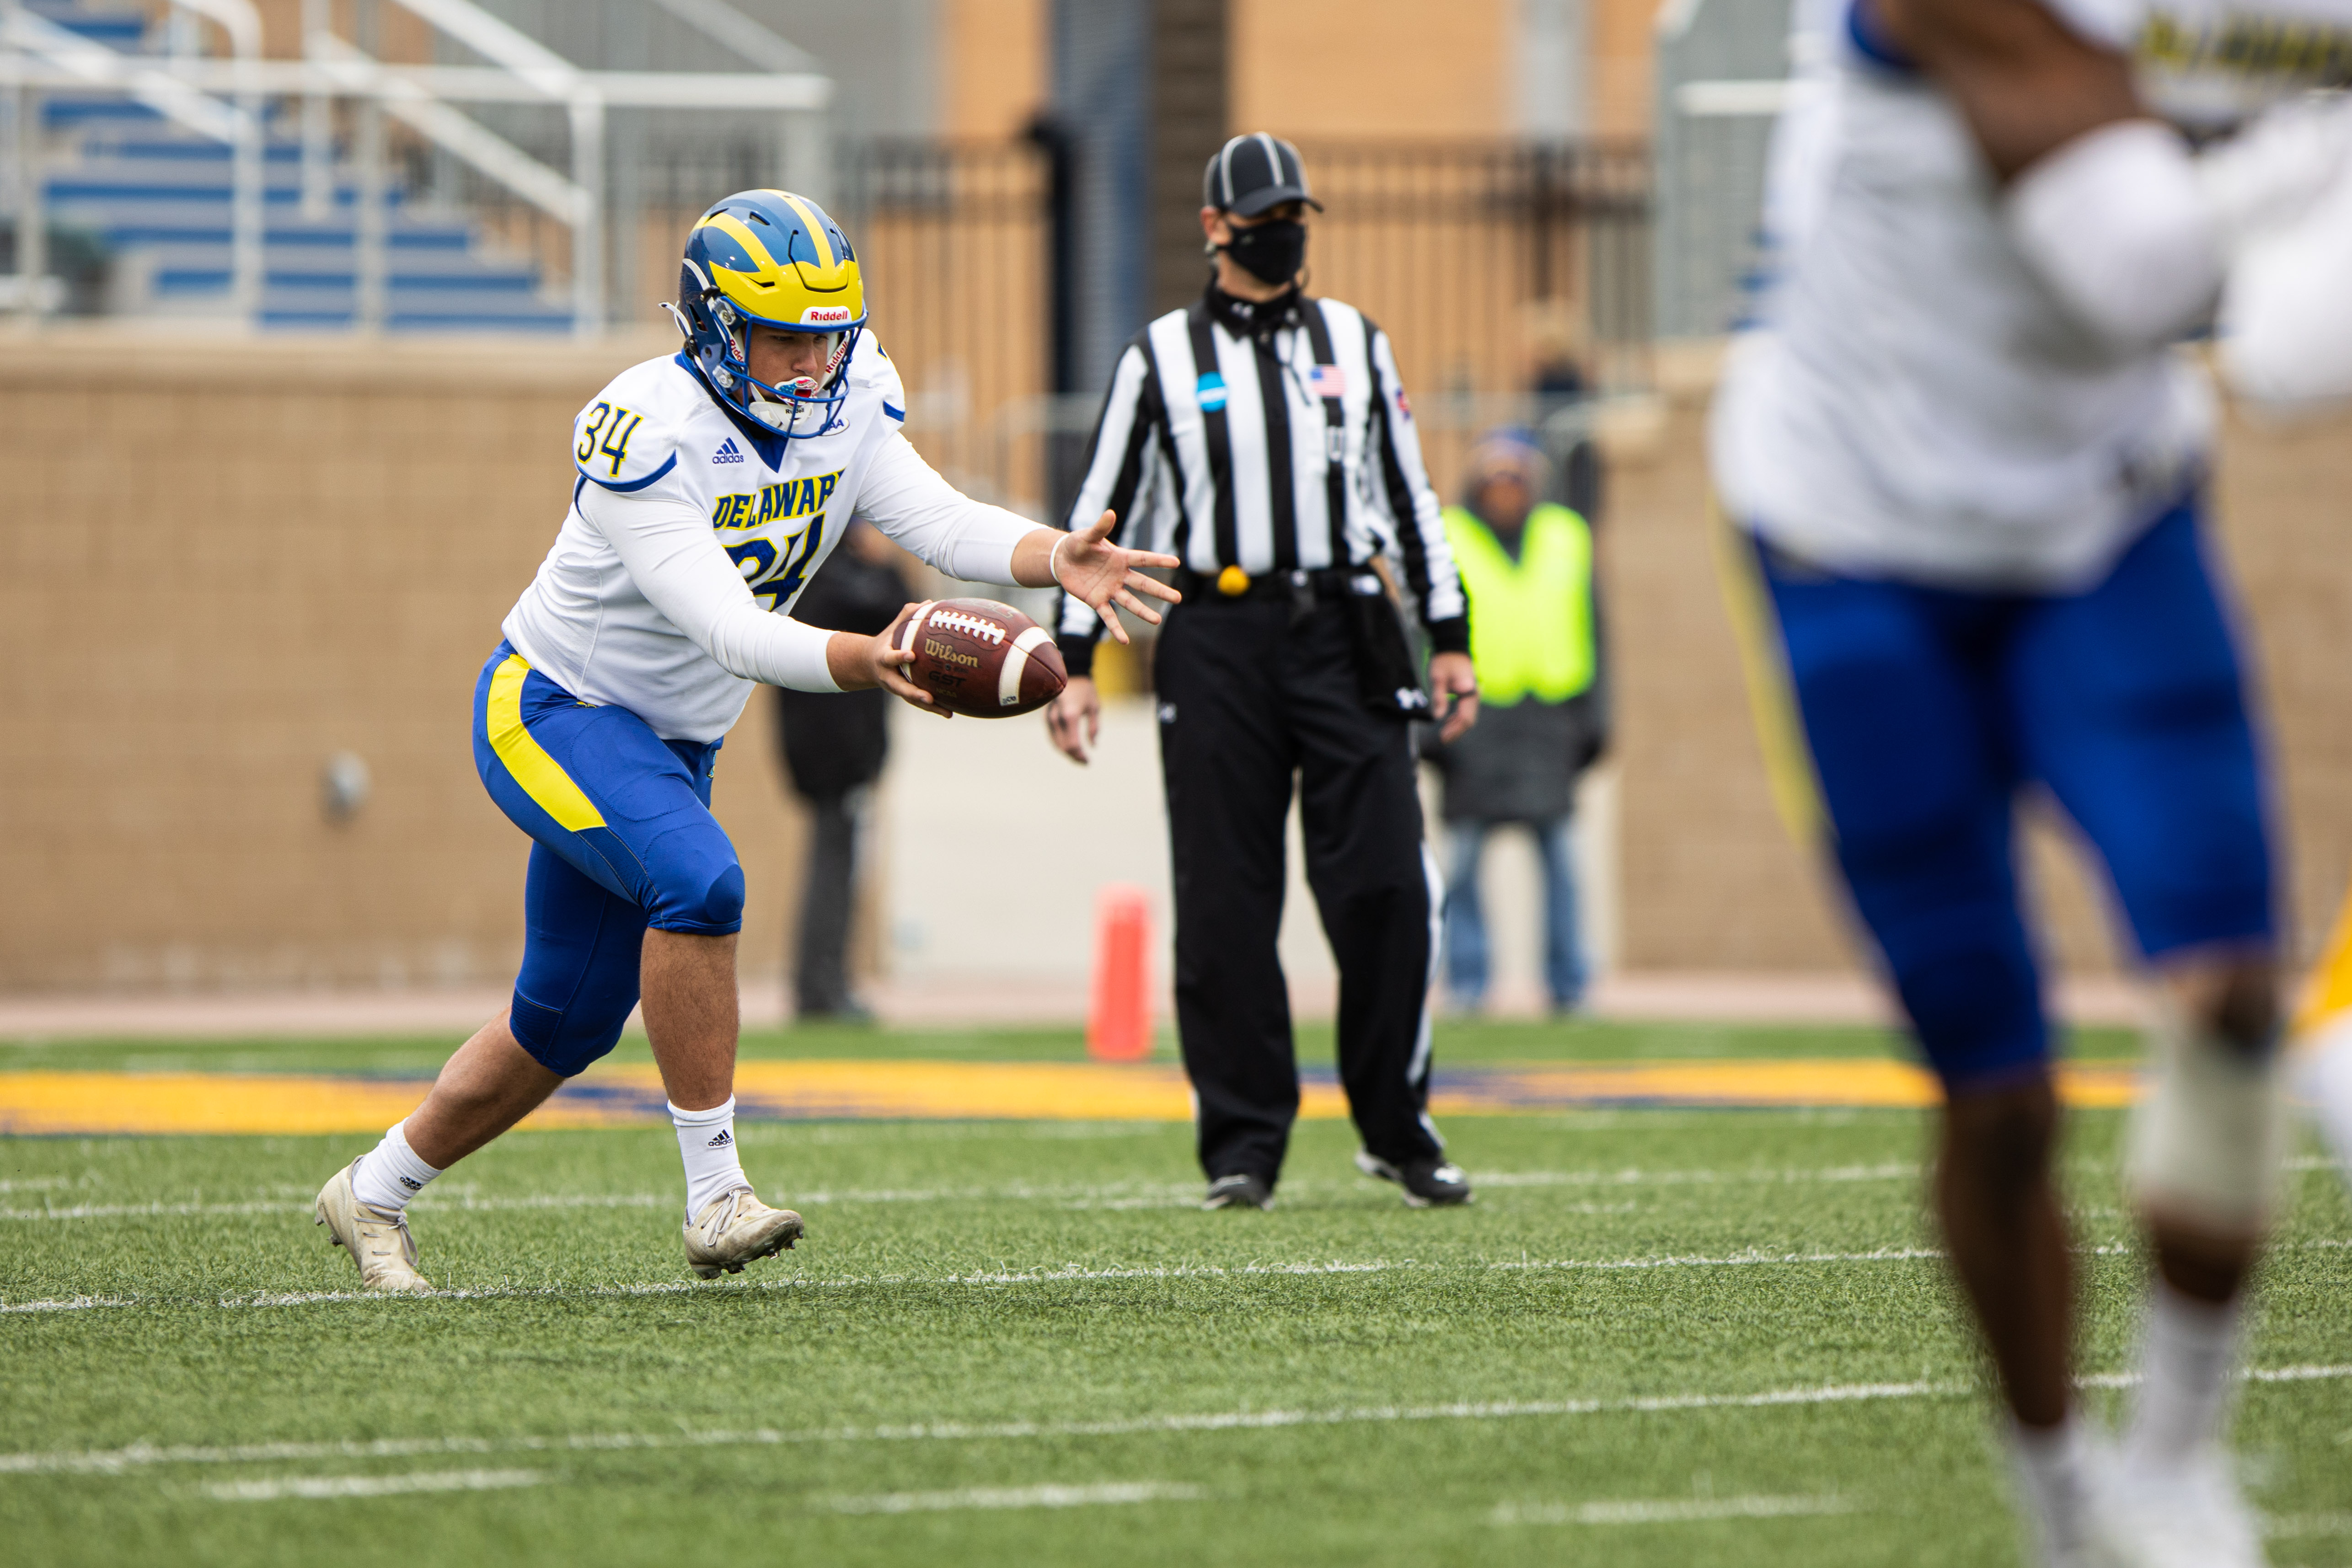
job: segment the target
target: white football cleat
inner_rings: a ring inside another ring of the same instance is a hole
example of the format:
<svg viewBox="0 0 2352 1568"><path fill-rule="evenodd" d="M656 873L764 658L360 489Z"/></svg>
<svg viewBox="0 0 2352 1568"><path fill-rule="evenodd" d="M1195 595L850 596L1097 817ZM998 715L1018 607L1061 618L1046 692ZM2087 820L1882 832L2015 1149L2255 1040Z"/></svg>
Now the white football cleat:
<svg viewBox="0 0 2352 1568"><path fill-rule="evenodd" d="M716 1279L721 1272L740 1273L747 1262L792 1248L805 1228L801 1216L792 1210L772 1208L761 1202L749 1186L732 1188L709 1201L683 1229L688 1260L700 1278Z"/></svg>
<svg viewBox="0 0 2352 1568"><path fill-rule="evenodd" d="M2059 1485L2039 1484L2022 1462L2012 1439L2011 1449L2016 1479L2016 1496L2026 1535L2025 1560L2036 1568L2137 1568L2138 1560L2127 1552L2114 1525L2116 1458L2107 1437L2085 1423L2080 1430L2075 1466Z"/></svg>
<svg viewBox="0 0 2352 1568"><path fill-rule="evenodd" d="M403 1214L389 1214L359 1201L352 1187L352 1173L358 1163L357 1159L329 1179L317 1197L316 1223L328 1227L334 1244L346 1248L358 1266L363 1289L392 1293L429 1294L434 1287L417 1272L418 1249Z"/></svg>
<svg viewBox="0 0 2352 1568"><path fill-rule="evenodd" d="M2241 1493L2227 1454L2216 1445L2208 1445L2185 1463L2160 1467L2126 1464L2120 1471L2110 1518L2128 1561L2137 1568L2266 1568L2259 1521Z"/></svg>

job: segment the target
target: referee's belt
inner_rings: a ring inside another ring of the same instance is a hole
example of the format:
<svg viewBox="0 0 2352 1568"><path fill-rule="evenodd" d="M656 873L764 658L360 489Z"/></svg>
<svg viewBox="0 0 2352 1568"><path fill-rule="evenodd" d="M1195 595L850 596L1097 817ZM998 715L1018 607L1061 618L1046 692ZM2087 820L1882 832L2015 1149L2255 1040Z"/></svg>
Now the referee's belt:
<svg viewBox="0 0 2352 1568"><path fill-rule="evenodd" d="M1375 597L1385 591L1376 573L1363 569L1333 568L1276 571L1254 577L1230 565L1214 578L1186 569L1177 574L1174 584L1188 603L1243 601L1280 601L1297 603L1303 600L1338 601L1355 597Z"/></svg>

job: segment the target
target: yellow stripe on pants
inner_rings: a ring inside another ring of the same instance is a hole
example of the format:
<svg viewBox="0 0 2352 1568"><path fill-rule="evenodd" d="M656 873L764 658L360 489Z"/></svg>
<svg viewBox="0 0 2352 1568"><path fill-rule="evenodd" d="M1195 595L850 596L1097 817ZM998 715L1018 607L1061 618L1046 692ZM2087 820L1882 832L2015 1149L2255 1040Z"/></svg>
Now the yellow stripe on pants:
<svg viewBox="0 0 2352 1568"><path fill-rule="evenodd" d="M487 736L496 755L522 789L564 830L572 831L605 825L600 812L552 757L530 736L520 712L520 691L531 668L520 654L511 654L494 674L486 707Z"/></svg>
<svg viewBox="0 0 2352 1568"><path fill-rule="evenodd" d="M1827 828L1827 815L1778 630L1778 616L1753 549L1710 497L1708 531L1715 547L1721 587L1741 662L1743 676L1773 801L1786 831L1802 847L1820 843Z"/></svg>

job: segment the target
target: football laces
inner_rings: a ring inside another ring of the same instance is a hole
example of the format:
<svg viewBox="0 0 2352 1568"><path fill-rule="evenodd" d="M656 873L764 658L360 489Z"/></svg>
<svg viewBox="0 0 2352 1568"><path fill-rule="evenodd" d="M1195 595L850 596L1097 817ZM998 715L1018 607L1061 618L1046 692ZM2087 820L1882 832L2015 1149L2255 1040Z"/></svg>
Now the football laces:
<svg viewBox="0 0 2352 1568"><path fill-rule="evenodd" d="M992 643L1002 643L1005 638L1005 629L993 622L957 611L937 610L928 618L927 626L945 632L959 632L982 638Z"/></svg>

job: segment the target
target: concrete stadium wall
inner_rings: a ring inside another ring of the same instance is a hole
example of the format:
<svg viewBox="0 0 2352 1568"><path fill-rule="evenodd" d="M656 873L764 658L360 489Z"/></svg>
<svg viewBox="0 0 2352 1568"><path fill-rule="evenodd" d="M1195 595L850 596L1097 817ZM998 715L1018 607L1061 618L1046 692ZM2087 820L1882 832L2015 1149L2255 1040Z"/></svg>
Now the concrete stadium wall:
<svg viewBox="0 0 2352 1568"><path fill-rule="evenodd" d="M447 347L163 342L118 333L11 340L0 347L0 990L484 983L509 978L520 950L524 841L489 802L473 772L468 737L472 685L504 614L550 546L568 497L570 420L613 372L665 345ZM756 703L719 768L718 806L746 860L754 904L745 930L746 973L774 973L782 948L782 890L795 884L799 833L777 779L765 703ZM373 799L352 821L330 822L321 804L324 759L348 748L373 772Z"/></svg>
<svg viewBox="0 0 2352 1568"><path fill-rule="evenodd" d="M663 346L652 339L599 349L167 342L83 334L0 340L0 992L499 983L517 959L524 842L479 790L467 742L471 685L502 615L547 549L565 501L569 417L614 370ZM1823 972L1853 963L1842 913L1774 815L1707 535L1702 434L1711 362L1666 354L1666 395L1612 430L1612 499L1603 550L1619 680L1617 940L1627 969ZM2299 946L2315 944L2352 868L2352 423L2272 433L2232 423L2218 480L2221 508L2274 699ZM751 893L742 968L755 978L778 971L802 832L774 766L768 706L757 701L722 758L717 806L745 858ZM2076 972L2114 964L2100 898L2048 828L2035 835L2032 874L2052 911L2053 950ZM1072 774L1031 734L1004 737L1008 812L1071 795ZM374 795L355 821L336 824L321 810L321 766L345 748L368 761ZM904 904L875 924L920 917L921 866L891 865L883 879ZM1153 815L1139 804L1125 870L1165 856ZM896 811L940 774L917 768L888 791ZM965 969L956 952L932 946L917 968ZM1139 756L1132 786L1149 790L1154 768Z"/></svg>

